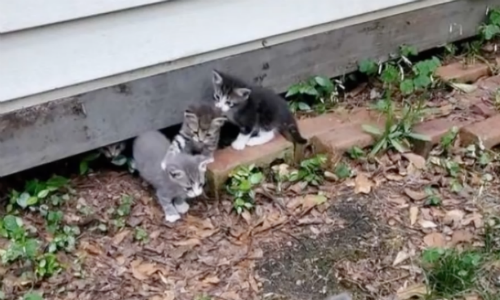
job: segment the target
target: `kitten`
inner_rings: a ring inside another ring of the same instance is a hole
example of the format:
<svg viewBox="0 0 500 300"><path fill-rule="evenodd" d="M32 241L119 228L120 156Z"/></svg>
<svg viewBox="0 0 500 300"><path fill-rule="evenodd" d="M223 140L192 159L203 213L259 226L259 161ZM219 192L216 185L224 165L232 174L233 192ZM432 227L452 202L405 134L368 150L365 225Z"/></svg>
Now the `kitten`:
<svg viewBox="0 0 500 300"><path fill-rule="evenodd" d="M255 86L251 86L239 79L229 75L213 70L212 74L213 96L215 103L215 107L219 108L228 119L231 122L237 125L240 130L239 134L235 141L231 144L234 149L241 150L248 146L253 146L267 143L273 139L276 131L283 135L286 139L294 143L304 144L308 141L302 137L298 129L296 121L293 115L289 109L285 99L276 94L271 90Z"/></svg>
<svg viewBox="0 0 500 300"><path fill-rule="evenodd" d="M120 142L105 146L99 149L102 154L104 154L105 157L109 159L112 159L117 157L125 150L126 146L125 142Z"/></svg>
<svg viewBox="0 0 500 300"><path fill-rule="evenodd" d="M141 177L155 188L156 194L165 214L165 220L168 222L174 222L180 219L180 214L186 213L189 209L189 205L186 201L186 198L193 198L202 194L205 181L205 174L207 164L213 161L213 158L201 155L191 155L183 153L174 153L167 151L170 145L166 137L158 131L150 131L140 135L134 140L133 149L133 155L137 169Z"/></svg>
<svg viewBox="0 0 500 300"><path fill-rule="evenodd" d="M194 105L185 110L183 123L179 133L174 138L169 151L173 151L175 153L181 152L194 155L201 154L211 157L217 148L219 142L220 132L222 126L226 120L216 108L208 104L200 104L198 105Z"/></svg>

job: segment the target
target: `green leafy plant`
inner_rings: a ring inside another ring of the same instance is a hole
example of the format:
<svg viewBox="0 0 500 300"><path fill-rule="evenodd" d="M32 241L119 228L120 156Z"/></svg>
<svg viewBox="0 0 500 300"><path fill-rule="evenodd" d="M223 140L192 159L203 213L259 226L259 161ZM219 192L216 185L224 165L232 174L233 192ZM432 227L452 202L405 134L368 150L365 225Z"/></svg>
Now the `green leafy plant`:
<svg viewBox="0 0 500 300"><path fill-rule="evenodd" d="M113 215L113 223L116 228L123 228L125 225L126 218L128 217L131 212L133 201L134 200L132 196L123 194L125 195L121 196L118 207L115 209L111 208L109 212Z"/></svg>
<svg viewBox="0 0 500 300"><path fill-rule="evenodd" d="M9 239L9 246L5 249L0 249L0 255L3 265L20 259L27 259L33 261L36 257L39 250L39 241L29 237L23 225L22 219L16 216L10 215L6 215L2 220L0 225L2 229L0 232L2 236Z"/></svg>
<svg viewBox="0 0 500 300"><path fill-rule="evenodd" d="M80 230L78 226L71 226L65 225L62 227L62 231L57 231L52 241L49 243L48 250L51 253L55 253L58 249L65 250L66 252L70 252L75 249L76 241L76 237L80 234Z"/></svg>
<svg viewBox="0 0 500 300"><path fill-rule="evenodd" d="M31 292L26 294L25 294L22 299L25 300L43 300L42 294L41 296L39 293L35 293Z"/></svg>
<svg viewBox="0 0 500 300"><path fill-rule="evenodd" d="M342 179L346 179L351 177L352 175L352 171L350 167L345 163L339 163L335 168L334 172L337 177L342 180Z"/></svg>
<svg viewBox="0 0 500 300"><path fill-rule="evenodd" d="M226 185L226 189L230 195L234 196L233 206L237 213L240 214L245 210L249 210L253 208L255 204L255 192L253 189L263 181L264 177L262 172L252 164L248 166L241 166L230 173L228 181Z"/></svg>
<svg viewBox="0 0 500 300"><path fill-rule="evenodd" d="M62 270L62 269L54 253L46 253L37 258L35 270L35 274L40 277L42 278L47 277L49 277L58 273Z"/></svg>
<svg viewBox="0 0 500 300"><path fill-rule="evenodd" d="M364 150L357 146L355 146L351 148L347 151L347 153L351 159L355 159L354 160L364 157L366 154Z"/></svg>
<svg viewBox="0 0 500 300"><path fill-rule="evenodd" d="M441 204L441 199L438 193L437 194L433 188L429 186L430 187L426 187L424 190L428 197L426 198L425 205L432 206L437 206Z"/></svg>
<svg viewBox="0 0 500 300"><path fill-rule="evenodd" d="M377 74L379 69L379 65L375 60L371 59L363 59L365 60L361 60L358 64L358 68L360 72L369 76L372 76Z"/></svg>
<svg viewBox="0 0 500 300"><path fill-rule="evenodd" d="M89 171L89 166L90 162L97 160L100 157L101 153L96 151L89 154L82 158L81 162L80 160L79 169L80 175L84 175L88 173Z"/></svg>
<svg viewBox="0 0 500 300"><path fill-rule="evenodd" d="M329 78L322 76L314 76L305 81L290 86L285 96L286 98L293 97L293 100L289 102L290 109L294 112L299 111L310 111L314 109L317 111L325 111L329 105L332 105L336 96L338 95L337 86L342 84L334 84ZM313 98L313 108L308 103L307 98Z"/></svg>
<svg viewBox="0 0 500 300"><path fill-rule="evenodd" d="M304 160L300 162L298 169L291 172L287 178L291 181L304 181L311 185L318 185L322 182L324 178L323 174L323 170L327 161L327 155L319 154L315 156Z"/></svg>
<svg viewBox="0 0 500 300"><path fill-rule="evenodd" d="M432 291L434 296L443 297L451 297L469 291L474 288L483 262L483 256L480 252L474 251L466 251L460 252L453 249L442 249L432 248L424 251L422 255L422 260L425 273L427 278L428 284Z"/></svg>
<svg viewBox="0 0 500 300"><path fill-rule="evenodd" d="M56 197L53 197L55 193L59 191L63 188L68 186L69 179L59 176L54 176L45 182L41 181L37 179L27 181L24 188L24 191L21 193L15 190L11 190L9 197L9 203L7 207L7 211L10 212L13 210L14 205L17 205L23 209L32 206L39 204L44 199L48 198L52 201L55 201Z"/></svg>
<svg viewBox="0 0 500 300"><path fill-rule="evenodd" d="M483 39L487 41L491 40L497 36L500 35L500 11L499 7L494 9L490 9L488 13L486 22L482 25L479 27L479 31L480 35Z"/></svg>
<svg viewBox="0 0 500 300"><path fill-rule="evenodd" d="M144 244L145 243L147 243L149 239L149 235L148 234L144 229L140 227L137 227L135 228L134 239L137 241Z"/></svg>
<svg viewBox="0 0 500 300"><path fill-rule="evenodd" d="M453 126L447 133L442 136L440 141L440 145L444 151L449 151L449 150L453 145L455 141L458 136L459 129L457 126Z"/></svg>
<svg viewBox="0 0 500 300"><path fill-rule="evenodd" d="M420 102L416 107L406 104L403 109L401 118L396 116L392 107L387 111L386 116L385 128L383 130L371 125L362 125L363 130L372 135L377 139L377 141L369 155L375 155L381 151L393 148L400 152L404 152L411 147L411 140L430 141L430 137L413 132L413 125L422 117L423 111Z"/></svg>

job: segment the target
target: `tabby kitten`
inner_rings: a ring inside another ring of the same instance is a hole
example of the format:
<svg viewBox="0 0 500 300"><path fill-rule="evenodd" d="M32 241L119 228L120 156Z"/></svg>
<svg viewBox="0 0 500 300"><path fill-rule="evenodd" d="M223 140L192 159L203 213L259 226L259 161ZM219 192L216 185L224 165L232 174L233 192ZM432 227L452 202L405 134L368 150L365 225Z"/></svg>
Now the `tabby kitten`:
<svg viewBox="0 0 500 300"><path fill-rule="evenodd" d="M219 141L221 127L225 123L226 118L222 116L220 112L211 105L207 104L197 104L189 107L184 113L184 118L182 126L179 133L174 138L169 151L173 151L175 153L181 152L194 155L199 154L210 156L212 156L217 148Z"/></svg>
<svg viewBox="0 0 500 300"><path fill-rule="evenodd" d="M126 146L125 142L119 142L117 143L111 144L103 147L99 149L102 154L104 154L105 157L109 159L112 159L119 156L125 150Z"/></svg>
<svg viewBox="0 0 500 300"><path fill-rule="evenodd" d="M222 111L229 121L237 125L240 130L239 134L235 141L231 144L234 149L241 150L248 146L253 146L267 143L273 139L276 131L283 135L286 139L294 143L304 144L308 141L302 137L298 129L296 121L285 100L271 90L255 86L251 86L243 81L233 76L214 70L212 75L213 95L215 106Z"/></svg>
<svg viewBox="0 0 500 300"><path fill-rule="evenodd" d="M183 153L175 153L168 151L170 143L164 135L157 131L150 131L140 135L134 140L133 149L133 156L138 170L141 177L155 188L157 197L165 213L165 220L168 222L174 222L180 219L180 214L186 213L189 209L189 205L186 201L186 198L193 198L202 194L205 181L206 165L214 160L213 158L201 155L191 155Z"/></svg>

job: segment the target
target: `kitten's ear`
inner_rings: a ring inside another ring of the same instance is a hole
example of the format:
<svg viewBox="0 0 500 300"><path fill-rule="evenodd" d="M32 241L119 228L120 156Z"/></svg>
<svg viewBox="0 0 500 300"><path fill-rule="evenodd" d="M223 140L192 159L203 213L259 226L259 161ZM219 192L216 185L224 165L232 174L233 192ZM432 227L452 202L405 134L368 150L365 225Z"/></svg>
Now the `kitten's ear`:
<svg viewBox="0 0 500 300"><path fill-rule="evenodd" d="M214 127L218 128L223 126L223 125L227 120L227 118L223 117L217 117L219 118L215 118L211 121L211 125Z"/></svg>
<svg viewBox="0 0 500 300"><path fill-rule="evenodd" d="M168 151L165 156L161 162L161 167L163 171L167 171L168 163L171 158L172 158L175 153L171 151Z"/></svg>
<svg viewBox="0 0 500 300"><path fill-rule="evenodd" d="M215 70L212 70L212 81L214 85L221 85L223 83L223 79L221 75Z"/></svg>
<svg viewBox="0 0 500 300"><path fill-rule="evenodd" d="M184 111L184 119L188 121L193 123L197 123L198 119L197 115L194 113L192 108L189 108Z"/></svg>
<svg viewBox="0 0 500 300"><path fill-rule="evenodd" d="M205 172L208 164L214 162L214 160L213 156L200 156L199 165L199 170L203 172Z"/></svg>
<svg viewBox="0 0 500 300"><path fill-rule="evenodd" d="M251 94L251 90L247 88L237 88L233 91L240 97L244 99L242 100L247 100L250 94Z"/></svg>

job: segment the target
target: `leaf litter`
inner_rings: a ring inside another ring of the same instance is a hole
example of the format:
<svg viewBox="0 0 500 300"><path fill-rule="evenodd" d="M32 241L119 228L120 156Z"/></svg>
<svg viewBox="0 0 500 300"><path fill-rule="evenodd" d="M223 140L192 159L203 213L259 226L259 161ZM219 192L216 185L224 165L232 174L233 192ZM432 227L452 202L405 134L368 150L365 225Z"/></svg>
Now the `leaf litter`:
<svg viewBox="0 0 500 300"><path fill-rule="evenodd" d="M92 217L110 228L107 232L100 232L91 226L80 235L75 253L66 254L68 263L79 259L81 269L80 276L71 268L41 284L40 288L52 299L207 299L258 299L262 295L280 296L284 299L324 299L328 293L350 290L360 299L412 299L428 292L418 260L422 250L432 248L466 247L482 242L483 230L488 221L487 215L498 213L497 192L493 185L499 183L494 171L497 165L491 164L478 171L469 161L478 159L461 152L448 161L433 152L428 160L413 153L388 153L379 158L375 168L367 163L352 163L354 178L343 181L334 176L317 188L298 182L281 195L271 190L272 199L265 195L258 195L256 210L238 215L232 212L231 198L223 198L220 202L197 200L181 221L173 225L164 223L163 216L150 191L146 189L132 176L112 171L95 174L86 178L83 184L80 178L74 179L79 204L91 207L96 215ZM115 206L121 193L132 195L135 200L125 228L112 228L113 219L106 211ZM142 244L134 240L134 228L140 225L147 233L148 241ZM430 194L424 191L431 186L442 201L438 206L429 203ZM84 216L67 206L64 213L76 221ZM275 168L283 177L291 171L285 163ZM493 177L486 183L477 173L486 172ZM479 186L484 190L480 196L474 194ZM8 296L17 296L15 289ZM333 169L326 171L333 175Z"/></svg>

